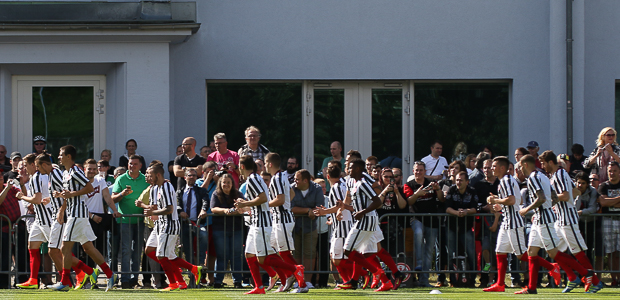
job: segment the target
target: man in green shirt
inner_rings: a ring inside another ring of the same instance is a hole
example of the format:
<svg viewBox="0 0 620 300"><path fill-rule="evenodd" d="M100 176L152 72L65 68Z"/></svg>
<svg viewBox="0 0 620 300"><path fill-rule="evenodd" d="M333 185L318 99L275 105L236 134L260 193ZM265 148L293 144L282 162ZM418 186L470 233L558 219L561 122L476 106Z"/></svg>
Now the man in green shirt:
<svg viewBox="0 0 620 300"><path fill-rule="evenodd" d="M323 162L322 167L321 166L323 177L326 179L327 177L327 167L329 162L333 160L335 160L340 161L343 166L345 165L345 159L342 155L342 146L340 142L339 141L335 141L331 143L330 148L331 157L326 157ZM326 180L326 190L329 191L330 187L329 182Z"/></svg>
<svg viewBox="0 0 620 300"><path fill-rule="evenodd" d="M123 273L121 277L121 288L126 289L132 288L138 283L138 274L128 274L131 272L139 272L142 251L144 243L144 226L143 217L126 217L123 215L134 214L143 214L143 209L135 206L135 201L149 185L146 181L144 176L140 171L142 164L139 155L132 155L129 160L127 172L117 178L113 186L112 192L112 198L115 203L118 203L118 211L124 216L119 219L119 235L115 238L120 238L120 242L122 258L121 263L121 270ZM113 266L114 262L115 255L113 255Z"/></svg>

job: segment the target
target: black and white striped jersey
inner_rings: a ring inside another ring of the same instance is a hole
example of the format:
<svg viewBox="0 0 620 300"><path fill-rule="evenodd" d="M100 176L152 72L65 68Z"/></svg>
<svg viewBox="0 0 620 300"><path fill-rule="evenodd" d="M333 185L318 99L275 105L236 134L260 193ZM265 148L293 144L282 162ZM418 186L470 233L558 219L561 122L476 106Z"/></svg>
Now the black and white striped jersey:
<svg viewBox="0 0 620 300"><path fill-rule="evenodd" d="M270 210L268 200L260 205L251 207L251 226L258 227L271 227L271 221ZM258 197L262 193L267 193L268 189L265 183L261 177L257 173L253 173L246 179L246 191L245 195L247 200L250 201Z"/></svg>
<svg viewBox="0 0 620 300"><path fill-rule="evenodd" d="M568 192L569 196L569 201L560 201L554 206L554 210L557 216L557 221L559 226L565 226L579 223L579 216L573 202L574 200L572 191L575 185L567 172L562 168L558 168L558 170L552 175L551 182L558 195L564 192Z"/></svg>
<svg viewBox="0 0 620 300"><path fill-rule="evenodd" d="M50 204L52 211L53 215L56 216L62 205L63 201L63 197L53 198L54 192L63 192L63 173L59 169L53 168L51 172L48 174L49 184Z"/></svg>
<svg viewBox="0 0 620 300"><path fill-rule="evenodd" d="M543 174L537 171L533 171L530 175L527 180L527 185L529 196L532 202L535 202L538 198L537 191L543 191L546 201L542 205L535 209L535 214L533 220L533 224L541 224L554 223L556 220L556 216L552 209L551 188L550 180Z"/></svg>
<svg viewBox="0 0 620 300"><path fill-rule="evenodd" d="M169 235L180 235L180 223L177 211L177 201L174 188L169 181L165 181L161 186L153 185L150 192L151 205L157 205L157 210L165 209L169 206L173 206L172 213L165 215L160 215L158 219L157 218L158 233L165 233Z"/></svg>
<svg viewBox="0 0 620 300"><path fill-rule="evenodd" d="M355 212L361 211L367 208L372 202L372 198L377 196L371 185L368 181L362 179L355 182L351 188L349 188L349 192ZM358 230L371 231L375 231L378 223L378 217L377 212L374 210L364 215L362 219L358 221L354 221L354 225ZM355 180L351 178L348 182L355 181Z"/></svg>
<svg viewBox="0 0 620 300"><path fill-rule="evenodd" d="M502 211L503 219L501 225L503 229L514 229L524 227L525 223L523 217L519 213L521 206L522 202L520 190L518 183L514 177L507 173L500 181L498 192L500 199L504 199L514 195L515 199L515 203L512 205L502 205Z"/></svg>
<svg viewBox="0 0 620 300"><path fill-rule="evenodd" d="M271 214L273 223L280 223L285 224L294 222L294 217L291 211L291 204L290 193L291 187L287 177L282 174L279 170L272 178L269 187L269 201L275 200L278 195L284 195L285 199L284 204L276 207L271 207Z"/></svg>
<svg viewBox="0 0 620 300"><path fill-rule="evenodd" d="M84 173L80 168L75 165L68 170L65 170L63 174L63 186L64 190L72 191L73 192L78 191L84 188L89 182ZM73 197L66 199L67 203L67 207L66 216L69 218L89 218L89 212L85 203L86 194L79 196Z"/></svg>
<svg viewBox="0 0 620 300"><path fill-rule="evenodd" d="M41 203L39 204L34 204L35 218L35 222L37 222L43 226L51 226L53 219L51 204L45 205ZM28 192L29 196L32 197L38 193L43 194L43 190L47 187L48 181L43 179L47 176L42 176L38 171L30 178L29 182L30 188ZM40 196L43 198L43 195Z"/></svg>
<svg viewBox="0 0 620 300"><path fill-rule="evenodd" d="M346 209L342 211L343 219L338 221L336 212L331 214L332 226L332 238L346 238L351 228L352 224L352 219L351 212ZM336 206L338 201L344 202L347 192L346 183L342 180L331 186L329 196L329 208Z"/></svg>

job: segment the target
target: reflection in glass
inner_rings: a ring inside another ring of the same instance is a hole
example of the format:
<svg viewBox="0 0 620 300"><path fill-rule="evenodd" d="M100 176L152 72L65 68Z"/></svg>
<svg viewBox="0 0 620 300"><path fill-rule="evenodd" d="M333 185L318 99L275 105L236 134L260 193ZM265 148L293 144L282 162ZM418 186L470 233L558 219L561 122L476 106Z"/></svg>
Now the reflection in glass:
<svg viewBox="0 0 620 300"><path fill-rule="evenodd" d="M93 104L93 87L32 87L33 97L33 137L41 135L45 137L47 141L46 149L56 160L60 147L70 144L76 147L77 151L75 162L82 163L88 158L93 157L94 141L93 131L94 127Z"/></svg>
<svg viewBox="0 0 620 300"><path fill-rule="evenodd" d="M330 148L331 142L338 141L344 146L344 89L314 89L314 137L315 175L319 177L324 177L322 173L322 168L323 162L327 157L331 157Z"/></svg>
<svg viewBox="0 0 620 300"><path fill-rule="evenodd" d="M228 149L236 151L245 143L245 129L252 125L258 127L261 133L260 143L266 146L271 151L279 153L285 164L287 157L296 156L301 163L301 111L302 87L300 83L208 83L207 88L207 129L209 140L217 133L222 132L226 134L228 142Z"/></svg>
<svg viewBox="0 0 620 300"><path fill-rule="evenodd" d="M449 162L454 155L454 151L458 143L464 142L467 147L467 153L478 153L482 147L488 146L492 148L494 155L506 155L508 151L508 139L509 111L508 107L509 93L509 83L444 83L436 84L432 83L424 84L415 84L415 159L418 160L430 154L430 145L435 139L443 142L443 155Z"/></svg>
<svg viewBox="0 0 620 300"><path fill-rule="evenodd" d="M402 163L402 89L372 89L372 155L377 157L381 163L381 161L391 166L396 167L399 161ZM403 168L402 164L397 167ZM393 161L396 165L391 165Z"/></svg>

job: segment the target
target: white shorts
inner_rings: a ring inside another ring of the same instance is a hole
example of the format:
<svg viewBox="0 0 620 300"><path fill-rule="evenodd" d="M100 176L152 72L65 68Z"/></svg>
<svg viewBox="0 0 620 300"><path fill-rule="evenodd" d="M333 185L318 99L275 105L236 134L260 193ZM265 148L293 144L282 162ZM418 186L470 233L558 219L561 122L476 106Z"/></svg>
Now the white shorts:
<svg viewBox="0 0 620 300"><path fill-rule="evenodd" d="M588 249L583 238L578 225L572 224L574 225L559 226L555 226L556 234L559 238L558 249L563 252L570 248L570 252L574 254Z"/></svg>
<svg viewBox="0 0 620 300"><path fill-rule="evenodd" d="M62 245L62 237L64 230L64 224L60 224L56 221L54 221L51 226L48 248L54 248L59 249Z"/></svg>
<svg viewBox="0 0 620 300"><path fill-rule="evenodd" d="M50 233L51 229L50 226L45 225L41 225L37 222L35 222L31 227L28 239L29 242L48 242L50 237Z"/></svg>
<svg viewBox="0 0 620 300"><path fill-rule="evenodd" d="M497 243L495 251L497 253L512 253L516 255L521 255L527 251L527 245L525 241L525 227L521 227L513 229L506 229L500 228L497 238Z"/></svg>
<svg viewBox="0 0 620 300"><path fill-rule="evenodd" d="M547 250L553 249L557 247L559 243L559 239L551 222L546 224L532 224L530 233L529 238L529 246L543 248Z"/></svg>
<svg viewBox="0 0 620 300"><path fill-rule="evenodd" d="M88 218L68 218L63 234L63 242L78 242L82 244L93 241L97 238L92 229Z"/></svg>
<svg viewBox="0 0 620 300"><path fill-rule="evenodd" d="M153 229L150 234L148 238L146 243L146 247L157 248L158 244L158 240L157 235L158 237L157 230L155 229Z"/></svg>
<svg viewBox="0 0 620 300"><path fill-rule="evenodd" d="M330 253L332 259L344 259L344 248L345 238L332 238L331 240Z"/></svg>
<svg viewBox="0 0 620 300"><path fill-rule="evenodd" d="M177 258L175 251L178 238L178 235L170 235L165 233L161 233L157 235L157 244L156 257L166 257L170 260L173 260Z"/></svg>
<svg viewBox="0 0 620 300"><path fill-rule="evenodd" d="M271 247L275 249L279 252L286 251L291 251L295 250L293 236L293 230L295 226L295 223L289 223L285 224L279 223L273 223L270 240Z"/></svg>
<svg viewBox="0 0 620 300"><path fill-rule="evenodd" d="M344 249L350 251L357 251L362 254L367 253L377 253L377 243L375 235L377 231L367 231L359 230L356 228L351 228L351 229L345 241L344 245Z"/></svg>
<svg viewBox="0 0 620 300"><path fill-rule="evenodd" d="M250 226L246 240L245 249L245 253L253 254L257 256L266 256L271 254L275 254L275 252L271 245L267 243L271 238L272 227L260 227Z"/></svg>
<svg viewBox="0 0 620 300"><path fill-rule="evenodd" d="M380 243L383 239L384 241L384 236L382 231L378 224L377 226L373 237L375 243Z"/></svg>

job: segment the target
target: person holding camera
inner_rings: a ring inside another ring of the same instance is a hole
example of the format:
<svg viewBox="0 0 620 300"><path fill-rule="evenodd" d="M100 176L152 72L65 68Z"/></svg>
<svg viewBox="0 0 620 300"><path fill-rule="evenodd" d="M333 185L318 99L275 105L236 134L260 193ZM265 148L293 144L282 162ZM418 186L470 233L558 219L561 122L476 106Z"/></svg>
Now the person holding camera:
<svg viewBox="0 0 620 300"><path fill-rule="evenodd" d="M600 182L604 182L608 180L607 165L612 161L620 162L620 147L616 141L616 137L617 133L616 130L610 127L605 127L600 132L596 141L597 146L583 162L583 168L591 170L589 174L597 174Z"/></svg>
<svg viewBox="0 0 620 300"><path fill-rule="evenodd" d="M212 161L216 162L218 166L218 170L225 171L231 175L234 181L236 187L240 185L239 179L240 171L238 165L240 160L240 156L237 152L227 149L228 144L226 136L224 133L217 133L214 137L215 145L218 151L215 151L208 156L207 161Z"/></svg>

